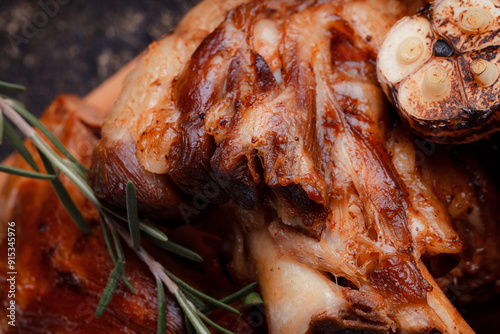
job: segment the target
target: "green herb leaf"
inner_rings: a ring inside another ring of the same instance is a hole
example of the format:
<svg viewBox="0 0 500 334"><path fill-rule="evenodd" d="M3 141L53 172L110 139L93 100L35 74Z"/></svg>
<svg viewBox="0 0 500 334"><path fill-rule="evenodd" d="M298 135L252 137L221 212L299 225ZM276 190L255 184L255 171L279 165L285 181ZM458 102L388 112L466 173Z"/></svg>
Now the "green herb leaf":
<svg viewBox="0 0 500 334"><path fill-rule="evenodd" d="M115 264L117 260L115 253L112 246L107 227L106 226L105 220L104 216L100 213L101 228L102 228L104 240L105 240L105 244L112 260Z"/></svg>
<svg viewBox="0 0 500 334"><path fill-rule="evenodd" d="M75 223L79 226L81 230L88 234L91 232L90 228L76 205L71 198L69 194L63 184L59 178L56 178L50 181L56 194L70 216ZM43 164L48 174L56 174L55 170L50 162L43 154L43 153L39 151L40 156Z"/></svg>
<svg viewBox="0 0 500 334"><path fill-rule="evenodd" d="M164 290L163 283L160 278L156 275L154 275L156 280L157 286L158 311L157 332L157 334L164 334L166 330L166 305L165 294Z"/></svg>
<svg viewBox="0 0 500 334"><path fill-rule="evenodd" d="M129 230L132 242L133 248L140 248L140 234L138 217L137 204L137 196L135 187L133 181L128 181L126 187L126 202L127 214Z"/></svg>
<svg viewBox="0 0 500 334"><path fill-rule="evenodd" d="M140 230L144 232L148 235L159 241L168 241L168 237L160 230L154 226L150 224L143 222L139 221L139 226ZM103 204L102 209L107 212L114 216L116 218L128 223L128 219L122 216L118 213L109 208L105 205L104 206Z"/></svg>
<svg viewBox="0 0 500 334"><path fill-rule="evenodd" d="M256 292L252 292L246 296L243 300L243 306L245 309L249 309L255 306L263 304L263 301L260 295Z"/></svg>
<svg viewBox="0 0 500 334"><path fill-rule="evenodd" d="M35 171L39 172L39 168L34 159L32 155L27 148L24 143L20 136L15 130L8 122L4 121L4 130L5 138L13 145L16 150L23 158Z"/></svg>
<svg viewBox="0 0 500 334"><path fill-rule="evenodd" d="M115 250L119 261L124 261L125 259L122 247L117 234L114 228L110 226L109 227L113 238Z"/></svg>
<svg viewBox="0 0 500 334"><path fill-rule="evenodd" d="M124 283L133 294L137 294L137 292L129 280L125 273L123 273L122 278L122 279Z"/></svg>
<svg viewBox="0 0 500 334"><path fill-rule="evenodd" d="M243 298L253 291L258 287L258 282L254 282L244 287L236 292L219 300L221 302L226 304L230 304L234 302ZM208 305L200 309L200 311L204 313L214 310L216 308L212 305Z"/></svg>
<svg viewBox="0 0 500 334"><path fill-rule="evenodd" d="M236 334L222 327L210 319L209 317L202 313L198 312L198 314L203 321L204 321L212 327L222 333L227 334Z"/></svg>
<svg viewBox="0 0 500 334"><path fill-rule="evenodd" d="M152 225L143 222L139 222L139 227L141 231L145 233L144 237L156 245L170 252L178 255L187 259L197 262L202 262L203 258L195 252L168 240L167 236L160 230ZM125 222L128 222L128 220L105 205L102 205L101 208L105 211L117 218Z"/></svg>
<svg viewBox="0 0 500 334"><path fill-rule="evenodd" d="M14 175L26 177L35 179L52 180L58 177L57 175L49 174L44 174L25 170L0 164L0 172L3 172Z"/></svg>
<svg viewBox="0 0 500 334"><path fill-rule="evenodd" d="M117 261L115 253L113 249L107 228L105 223L105 219L101 212L100 214L101 228L102 226L103 235L108 252L114 264L115 262L115 265ZM133 294L137 293L135 289L125 274L122 275L122 279L126 285Z"/></svg>
<svg viewBox="0 0 500 334"><path fill-rule="evenodd" d="M193 326L190 322L188 318L186 317L188 316L184 316L184 320L186 325L187 333L190 334L197 334Z"/></svg>
<svg viewBox="0 0 500 334"><path fill-rule="evenodd" d="M85 171L80 168L72 162L71 161L67 161L65 160L64 162L67 167L73 170L83 179L87 182L89 181L88 176Z"/></svg>
<svg viewBox="0 0 500 334"><path fill-rule="evenodd" d="M167 242L168 241L168 237L160 230L154 226L153 225L141 222L139 226L140 230L148 234L159 241Z"/></svg>
<svg viewBox="0 0 500 334"><path fill-rule="evenodd" d="M16 84L8 83L9 82L0 81L0 88L3 89L14 91L25 91L26 89L24 86Z"/></svg>
<svg viewBox="0 0 500 334"><path fill-rule="evenodd" d="M180 290L174 292L175 297L187 317L189 321L193 326L197 334L210 334L210 332L194 310Z"/></svg>
<svg viewBox="0 0 500 334"><path fill-rule="evenodd" d="M77 166L85 172L91 171L77 160L64 146L59 140L51 131L46 128L44 124L39 121L38 118L33 115L25 109L23 104L16 100L10 99L13 103L13 108L22 116L29 122L41 131L45 136L56 148L60 152Z"/></svg>
<svg viewBox="0 0 500 334"><path fill-rule="evenodd" d="M160 241L146 234L145 237L154 244L172 253L180 256L187 259L197 262L202 262L203 258L199 255L191 250L188 249L173 242L169 241Z"/></svg>
<svg viewBox="0 0 500 334"><path fill-rule="evenodd" d="M182 289L188 291L197 297L217 307L225 310L234 314L239 314L240 312L236 309L231 306L221 302L220 301L201 292L192 287L170 272L164 268L165 273Z"/></svg>
<svg viewBox="0 0 500 334"><path fill-rule="evenodd" d="M102 294L95 313L95 317L97 318L101 317L111 300L114 294L120 280L124 272L125 262L119 260L115 265L114 269L111 273L103 293Z"/></svg>
<svg viewBox="0 0 500 334"><path fill-rule="evenodd" d="M197 297L193 294L188 291L189 290L183 289L182 290L182 291L186 298L191 301L192 304L198 309L206 307L207 305L204 303Z"/></svg>
<svg viewBox="0 0 500 334"><path fill-rule="evenodd" d="M46 158L52 163L74 183L79 189L97 208L102 207L100 203L94 192L87 182L73 169L68 167L63 159L60 158L52 149L38 134L34 133L31 138L32 141L39 151L41 151Z"/></svg>

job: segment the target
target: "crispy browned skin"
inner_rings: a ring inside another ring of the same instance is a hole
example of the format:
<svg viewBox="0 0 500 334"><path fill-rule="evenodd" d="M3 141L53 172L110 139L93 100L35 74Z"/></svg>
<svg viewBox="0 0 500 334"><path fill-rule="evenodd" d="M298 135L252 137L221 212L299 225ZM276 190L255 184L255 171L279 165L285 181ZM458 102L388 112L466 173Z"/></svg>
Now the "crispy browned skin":
<svg viewBox="0 0 500 334"><path fill-rule="evenodd" d="M166 219L170 221L183 218L178 206L185 205L188 209L190 206L186 196L182 194L171 180L168 175L164 175L154 174L145 170L135 157L136 150L134 144L129 141L107 145L105 141L101 141L95 149L103 157L100 159L94 159L91 167L93 171L93 175L100 175L92 178L92 185L95 190L96 195L110 204L118 207L122 207L126 201L125 194L125 186L128 181L132 181L136 186L138 196L139 210L151 218L158 220Z"/></svg>

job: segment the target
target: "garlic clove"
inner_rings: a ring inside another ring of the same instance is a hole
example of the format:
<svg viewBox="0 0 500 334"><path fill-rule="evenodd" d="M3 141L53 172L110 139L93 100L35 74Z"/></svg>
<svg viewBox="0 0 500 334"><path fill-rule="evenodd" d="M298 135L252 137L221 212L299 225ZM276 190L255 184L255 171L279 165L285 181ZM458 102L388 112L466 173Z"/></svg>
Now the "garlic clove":
<svg viewBox="0 0 500 334"><path fill-rule="evenodd" d="M474 61L471 65L471 72L474 78L478 84L484 87L488 87L494 84L498 80L500 73L500 71L497 65L491 62L489 62L483 59L479 59Z"/></svg>
<svg viewBox="0 0 500 334"><path fill-rule="evenodd" d="M466 96L471 110L494 110L500 108L500 54L500 49L490 49L487 53L481 52L473 52L461 55L457 60L458 65L460 69L464 87L464 92Z"/></svg>
<svg viewBox="0 0 500 334"><path fill-rule="evenodd" d="M402 82L398 93L399 107L403 117L408 117L412 119L431 121L436 121L452 119L461 113L465 106L465 102L461 94L459 86L459 77L452 62L448 60L440 58L436 58L426 64L412 76Z"/></svg>
<svg viewBox="0 0 500 334"><path fill-rule="evenodd" d="M427 69L423 78L422 85L422 93L425 98L429 100L440 100L447 95L450 91L451 83L448 75L447 68L441 65L434 65Z"/></svg>
<svg viewBox="0 0 500 334"><path fill-rule="evenodd" d="M420 17L413 17L403 19L396 23L389 32L380 50L377 63L378 63L379 80L395 85L408 76L416 71L432 57L434 35L432 31L430 23L426 18Z"/></svg>
<svg viewBox="0 0 500 334"><path fill-rule="evenodd" d="M408 65L414 63L419 60L422 56L424 51L424 44L422 39L413 35L412 37L409 37L402 41L398 48L397 53L398 60L401 64Z"/></svg>
<svg viewBox="0 0 500 334"><path fill-rule="evenodd" d="M489 11L482 8L471 8L467 9L460 14L460 18L458 22L459 26L464 33L470 34L474 34L481 33L487 30L491 24L493 19Z"/></svg>
<svg viewBox="0 0 500 334"><path fill-rule="evenodd" d="M500 45L500 36L497 32L500 28L500 8L497 8L492 1L486 0L437 0L434 4L432 15L432 22L438 34L451 41L456 50L460 52L466 52L480 50L490 46L495 46Z"/></svg>

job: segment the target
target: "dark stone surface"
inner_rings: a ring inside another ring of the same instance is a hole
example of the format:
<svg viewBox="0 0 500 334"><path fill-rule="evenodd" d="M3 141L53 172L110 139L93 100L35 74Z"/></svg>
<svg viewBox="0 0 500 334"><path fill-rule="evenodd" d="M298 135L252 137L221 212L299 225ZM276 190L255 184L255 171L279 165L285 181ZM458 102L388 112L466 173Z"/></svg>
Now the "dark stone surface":
<svg viewBox="0 0 500 334"><path fill-rule="evenodd" d="M32 113L39 115L57 94L74 93L82 97L147 47L148 44L172 30L185 13L199 1L195 0L99 0L1 0L0 5L0 80L18 83L27 86L27 93L14 95L24 102ZM0 149L0 159L5 157L7 149L5 143Z"/></svg>

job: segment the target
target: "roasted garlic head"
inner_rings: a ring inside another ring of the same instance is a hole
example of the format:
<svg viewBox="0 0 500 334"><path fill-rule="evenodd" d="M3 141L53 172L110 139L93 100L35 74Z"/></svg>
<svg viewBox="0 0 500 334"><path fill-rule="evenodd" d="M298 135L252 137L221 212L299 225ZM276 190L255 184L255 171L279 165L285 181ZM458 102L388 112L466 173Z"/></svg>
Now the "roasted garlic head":
<svg viewBox="0 0 500 334"><path fill-rule="evenodd" d="M398 110L402 118L419 134L432 141L448 143L462 143L474 141L489 133L500 130L500 101L499 97L500 89L500 5L499 1L479 0L437 0L426 9L416 16L403 18L393 26L382 46L378 56L378 78L385 92Z"/></svg>

